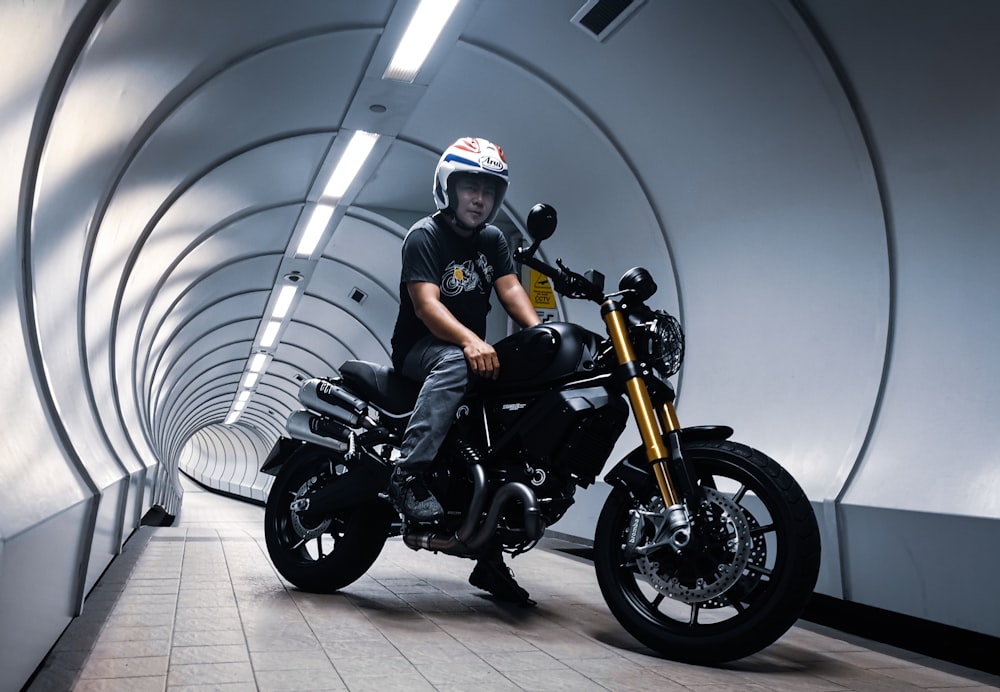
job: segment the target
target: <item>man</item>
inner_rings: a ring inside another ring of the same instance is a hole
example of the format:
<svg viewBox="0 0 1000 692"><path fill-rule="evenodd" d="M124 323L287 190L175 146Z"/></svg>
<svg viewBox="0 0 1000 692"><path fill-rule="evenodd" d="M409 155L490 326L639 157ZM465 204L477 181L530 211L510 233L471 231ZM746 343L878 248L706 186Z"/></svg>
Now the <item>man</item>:
<svg viewBox="0 0 1000 692"><path fill-rule="evenodd" d="M392 363L399 373L423 383L401 446L401 453L389 488L399 510L412 522L429 522L441 517L444 511L421 477L435 458L453 422L472 373L477 376L496 379L501 366L494 348L484 340L491 293L494 289L505 310L521 327L532 327L540 321L515 272L509 249L501 231L491 224L496 217L508 186L508 167L502 150L490 141L470 136L456 141L442 154L435 170L433 194L438 212L415 223L403 242L399 313L392 339ZM469 582L501 599L530 604L528 594L517 583L502 560L499 548L479 560Z"/></svg>

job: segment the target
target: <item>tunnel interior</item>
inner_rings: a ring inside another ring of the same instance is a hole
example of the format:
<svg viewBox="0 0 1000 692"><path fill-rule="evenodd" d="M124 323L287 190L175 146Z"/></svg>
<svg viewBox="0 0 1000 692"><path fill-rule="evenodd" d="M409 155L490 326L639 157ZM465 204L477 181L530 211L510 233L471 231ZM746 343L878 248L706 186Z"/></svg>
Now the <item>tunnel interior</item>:
<svg viewBox="0 0 1000 692"><path fill-rule="evenodd" d="M993 345L1000 334L1000 280L998 92L1000 5L987 1L764 0L702 3L460 0L415 74L388 68L419 3L409 0L161 3L73 1L57 5L38 2L0 7L0 51L12 66L0 81L3 326L0 348L10 366L0 388L7 430L0 458L0 621L35 622L27 636L0 635L0 669L29 674L146 513L177 514L183 502L179 473L219 491L262 503L271 480L257 469L295 409L304 378L334 374L347 358L386 362L398 302L399 250L408 226L432 209L432 170L442 149L459 136L484 136L504 146L512 177L498 223L512 239L530 239L524 220L533 203L552 203L560 225L543 256L616 277L637 264L652 270L660 289L655 302L681 319L689 348L677 383L683 423L731 425L738 439L776 457L804 487L820 520L824 551L818 594L999 637L1000 605L987 598L1000 558L986 549L1000 534L1000 468L990 443L1000 381ZM607 485L586 490L555 532L589 540ZM600 315L587 303L559 300L558 317L600 332ZM338 165L362 151L356 175L338 187ZM620 458L639 438L630 427L615 452ZM490 337L504 336L510 325L500 317L490 322Z"/></svg>

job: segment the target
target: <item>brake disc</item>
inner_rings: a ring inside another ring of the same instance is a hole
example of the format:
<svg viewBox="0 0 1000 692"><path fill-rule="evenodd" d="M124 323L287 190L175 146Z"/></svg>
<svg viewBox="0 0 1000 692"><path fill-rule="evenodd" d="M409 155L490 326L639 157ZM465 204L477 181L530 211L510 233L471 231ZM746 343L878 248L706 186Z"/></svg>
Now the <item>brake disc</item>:
<svg viewBox="0 0 1000 692"><path fill-rule="evenodd" d="M754 558L755 542L751 534L751 525L740 506L715 489L704 488L705 495L698 520L703 523L702 530L724 545L724 559L715 563L714 570L698 570L698 576L682 573L689 560L704 559L705 553L693 555L679 554L670 549L662 549L650 555L639 557L636 561L637 569L657 591L671 598L688 604L701 603L714 607L722 606L722 602L707 603L729 589L741 579L748 563L757 562ZM652 504L661 512L665 512L661 498L656 498ZM653 505L646 510L655 511Z"/></svg>
<svg viewBox="0 0 1000 692"><path fill-rule="evenodd" d="M307 526L303 521L303 517L299 511L291 510L290 515L291 524L297 534L304 540L311 540L325 533L331 522L331 518L325 518L315 525ZM299 500L305 497L318 480L317 476L311 476L297 491L289 504L293 506Z"/></svg>

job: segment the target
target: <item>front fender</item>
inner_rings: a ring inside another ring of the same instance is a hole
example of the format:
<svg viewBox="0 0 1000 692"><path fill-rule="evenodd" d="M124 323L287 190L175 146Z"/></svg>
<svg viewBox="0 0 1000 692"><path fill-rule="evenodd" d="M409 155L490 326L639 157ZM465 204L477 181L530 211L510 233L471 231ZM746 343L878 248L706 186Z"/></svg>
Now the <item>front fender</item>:
<svg viewBox="0 0 1000 692"><path fill-rule="evenodd" d="M655 482L652 467L647 458L644 446L639 446L634 449L605 475L604 481L611 485L630 488L641 487L651 482ZM689 443L711 440L721 440L730 438L734 431L729 426L693 426L678 430L681 452Z"/></svg>

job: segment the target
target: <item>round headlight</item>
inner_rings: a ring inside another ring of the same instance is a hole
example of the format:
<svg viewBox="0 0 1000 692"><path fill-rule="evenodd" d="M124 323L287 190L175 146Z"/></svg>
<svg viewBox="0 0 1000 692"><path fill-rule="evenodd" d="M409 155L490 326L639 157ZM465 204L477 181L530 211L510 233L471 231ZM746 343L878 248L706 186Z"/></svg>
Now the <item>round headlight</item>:
<svg viewBox="0 0 1000 692"><path fill-rule="evenodd" d="M619 282L619 289L622 291L633 291L640 301L645 301L654 294L658 288L649 271L641 267L636 267L627 271L621 278Z"/></svg>

